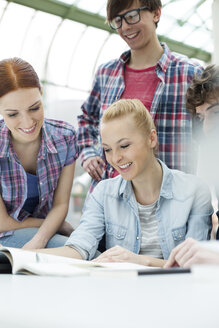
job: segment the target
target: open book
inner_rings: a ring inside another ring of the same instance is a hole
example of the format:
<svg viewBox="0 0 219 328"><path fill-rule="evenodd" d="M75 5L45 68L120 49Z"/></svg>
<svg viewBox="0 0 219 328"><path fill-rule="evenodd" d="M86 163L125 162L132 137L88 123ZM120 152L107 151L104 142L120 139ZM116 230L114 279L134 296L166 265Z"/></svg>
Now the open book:
<svg viewBox="0 0 219 328"><path fill-rule="evenodd" d="M6 247L0 246L0 272L4 273L21 274L49 275L58 276L63 276L86 275L106 273L126 273L136 275L139 270L145 270L147 267L131 263L104 263L104 264L70 258L59 256L20 249L10 247Z"/></svg>
<svg viewBox="0 0 219 328"><path fill-rule="evenodd" d="M169 272L161 268L154 268L136 264L120 262L121 263L98 263L59 256L20 249L0 246L0 273L25 274L56 276L78 276L88 275L101 276L122 275L135 276L145 274L171 273L175 273L175 271L169 270ZM180 272L182 270L176 270Z"/></svg>

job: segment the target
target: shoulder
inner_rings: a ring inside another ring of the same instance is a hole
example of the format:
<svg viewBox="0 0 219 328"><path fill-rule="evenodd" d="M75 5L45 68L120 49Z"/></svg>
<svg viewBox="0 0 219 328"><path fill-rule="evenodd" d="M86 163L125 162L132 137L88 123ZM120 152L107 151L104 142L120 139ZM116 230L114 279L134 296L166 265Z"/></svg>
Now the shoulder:
<svg viewBox="0 0 219 328"><path fill-rule="evenodd" d="M44 122L44 127L47 133L48 133L53 136L59 136L57 137L64 136L75 136L76 134L75 128L69 123L59 120L49 119L45 119Z"/></svg>
<svg viewBox="0 0 219 328"><path fill-rule="evenodd" d="M177 170L171 170L172 178L173 176L172 182L172 186L173 194L178 195L178 196L183 198L183 197L187 198L188 197L195 197L196 195L203 194L210 195L210 191L209 188L205 182L199 177L192 174L185 173L181 171Z"/></svg>
<svg viewBox="0 0 219 328"><path fill-rule="evenodd" d="M113 71L122 67L127 59L128 59L130 55L130 51L125 51L120 57L120 58L113 59L107 62L102 64L98 67L97 74L98 75L102 75L108 73L113 70Z"/></svg>
<svg viewBox="0 0 219 328"><path fill-rule="evenodd" d="M203 67L201 65L197 60L188 58L188 57L175 52L170 52L170 66L175 67L177 67L184 71L187 71L188 76L191 72L193 74L196 73L200 73L203 71Z"/></svg>

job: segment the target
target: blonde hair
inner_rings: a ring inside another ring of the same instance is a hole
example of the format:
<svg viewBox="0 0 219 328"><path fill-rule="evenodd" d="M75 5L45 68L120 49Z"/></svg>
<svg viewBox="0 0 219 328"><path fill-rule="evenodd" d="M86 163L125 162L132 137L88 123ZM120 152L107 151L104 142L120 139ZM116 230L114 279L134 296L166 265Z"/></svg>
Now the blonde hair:
<svg viewBox="0 0 219 328"><path fill-rule="evenodd" d="M101 122L106 123L114 119L119 118L120 118L129 114L131 114L133 118L136 125L137 130L141 130L145 135L149 135L152 129L156 130L154 122L149 112L145 107L141 101L137 99L120 99L111 105L104 111ZM157 152L158 148L158 143L154 149L154 152Z"/></svg>

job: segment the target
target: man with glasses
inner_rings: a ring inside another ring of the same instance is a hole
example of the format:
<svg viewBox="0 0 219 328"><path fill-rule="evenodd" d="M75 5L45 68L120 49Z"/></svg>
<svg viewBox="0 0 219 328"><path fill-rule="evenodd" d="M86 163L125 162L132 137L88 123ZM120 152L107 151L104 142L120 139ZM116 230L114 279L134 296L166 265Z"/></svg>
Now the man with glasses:
<svg viewBox="0 0 219 328"><path fill-rule="evenodd" d="M78 143L81 154L82 166L90 175L93 179L91 189L92 190L96 183L102 179L110 178L116 176L117 172L105 162L103 153L99 146L99 124L104 110L115 101L121 98L135 98L140 99L151 114L157 127L159 142L159 148L158 157L171 168L178 169L188 172L194 172L195 168L192 159L192 127L191 115L186 110L184 97L188 86L195 74L203 72L200 65L191 61L187 58L171 52L166 45L159 42L156 32L156 28L161 16L161 0L107 0L107 19L109 24L129 46L130 50L122 54L120 58L101 65L97 71L94 81L92 90L87 100L82 106L83 114L78 117L79 126L78 137Z"/></svg>

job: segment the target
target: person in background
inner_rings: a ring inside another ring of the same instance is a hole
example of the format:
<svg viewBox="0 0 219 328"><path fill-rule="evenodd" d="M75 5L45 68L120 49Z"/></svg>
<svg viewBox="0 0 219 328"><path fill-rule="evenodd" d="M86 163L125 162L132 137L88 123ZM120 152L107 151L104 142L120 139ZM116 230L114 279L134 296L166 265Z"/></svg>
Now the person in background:
<svg viewBox="0 0 219 328"><path fill-rule="evenodd" d="M214 184L216 192L216 196L218 197L219 185L219 172L218 174L219 161L218 150L219 138L219 66L211 65L206 67L200 78L194 78L194 79L187 92L187 108L191 111L192 115L202 122L202 126L204 134L204 143L205 149L208 149L208 154L205 165L214 178ZM166 267L176 266L189 267L195 264L219 264L219 254L214 247L218 248L218 245L211 242L205 243L200 243L190 238L184 242L173 250L167 262ZM217 230L216 238L219 239L219 231Z"/></svg>
<svg viewBox="0 0 219 328"><path fill-rule="evenodd" d="M44 119L44 111L42 101L42 90L38 76L30 64L19 58L11 58L0 61L0 113L3 118L0 122L0 245L28 249L63 246L73 229L71 225L65 220L67 214L74 173L75 161L78 155L76 144L76 132L70 124L60 121Z"/></svg>
<svg viewBox="0 0 219 328"><path fill-rule="evenodd" d="M100 66L94 79L92 90L88 98L82 106L82 114L78 118L79 127L78 134L78 143L82 166L89 174L93 178L90 192L100 180L115 177L118 173L111 165L106 163L100 144L99 135L99 127L101 118L106 108L115 101L119 99L137 98L142 101L145 106L150 112L157 129L159 144L158 156L169 168L178 169L190 173L194 173L196 168L192 158L195 149L192 139L192 119L185 106L185 93L194 75L201 73L202 69L199 64L183 56L171 52L165 44L159 42L156 31L161 15L161 8L162 4L160 0L107 0L107 20L112 29L117 31L118 35L126 42L130 49L118 58Z"/></svg>
<svg viewBox="0 0 219 328"><path fill-rule="evenodd" d="M117 177L101 181L96 187L86 202L79 227L72 233L64 247L46 250L47 253L91 260L95 258L96 262L129 262L151 266L163 266L172 249L188 237L192 237L198 240L207 240L210 234L212 209L209 188L197 176L170 169L160 160L155 157L158 144L156 130L151 116L140 100L122 99L113 104L104 112L100 127L102 145L107 161L120 173ZM106 237L106 251L96 258L99 243L104 233Z"/></svg>

